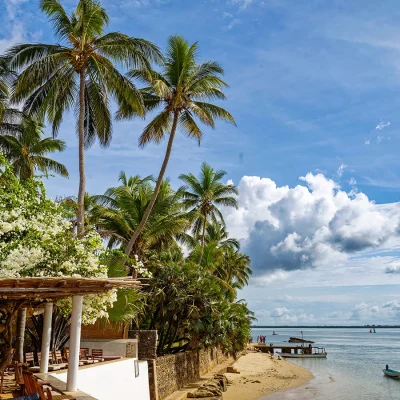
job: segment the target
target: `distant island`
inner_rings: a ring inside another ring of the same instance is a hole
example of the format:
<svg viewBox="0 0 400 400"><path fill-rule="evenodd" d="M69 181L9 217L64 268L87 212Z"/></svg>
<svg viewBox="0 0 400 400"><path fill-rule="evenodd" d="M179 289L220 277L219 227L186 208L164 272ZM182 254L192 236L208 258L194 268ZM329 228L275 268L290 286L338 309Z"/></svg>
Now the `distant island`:
<svg viewBox="0 0 400 400"><path fill-rule="evenodd" d="M358 329L365 328L400 328L400 325L295 325L291 326L285 325L255 325L251 327L252 329L261 328L297 328L301 329L310 328L360 328Z"/></svg>

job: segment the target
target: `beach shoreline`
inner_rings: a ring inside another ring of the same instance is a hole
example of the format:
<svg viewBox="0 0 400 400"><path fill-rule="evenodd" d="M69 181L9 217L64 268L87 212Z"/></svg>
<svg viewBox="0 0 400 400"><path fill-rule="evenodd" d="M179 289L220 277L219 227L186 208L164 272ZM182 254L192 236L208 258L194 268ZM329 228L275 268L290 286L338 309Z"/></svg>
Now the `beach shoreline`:
<svg viewBox="0 0 400 400"><path fill-rule="evenodd" d="M247 354L239 358L233 366L240 370L240 374L226 373L229 382L228 389L223 396L223 400L259 400L273 393L292 389L303 385L313 378L312 374L304 368L291 363L283 359L279 359L276 355L272 357L268 354L254 351L249 351Z"/></svg>

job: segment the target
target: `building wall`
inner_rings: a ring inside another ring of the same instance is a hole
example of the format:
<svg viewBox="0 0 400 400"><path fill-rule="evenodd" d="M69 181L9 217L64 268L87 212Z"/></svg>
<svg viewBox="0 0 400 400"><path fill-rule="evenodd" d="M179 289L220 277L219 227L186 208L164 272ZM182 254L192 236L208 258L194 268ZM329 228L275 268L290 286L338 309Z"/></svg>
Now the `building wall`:
<svg viewBox="0 0 400 400"><path fill-rule="evenodd" d="M81 338L90 339L127 339L127 332L126 325L119 323L105 323L102 321L97 321L96 323L88 325L82 325L81 332Z"/></svg>
<svg viewBox="0 0 400 400"><path fill-rule="evenodd" d="M162 400L175 391L196 380L219 364L229 359L233 361L233 357L222 353L221 350L214 348L209 348L196 351L192 351L159 357L156 361L158 388L159 398Z"/></svg>
<svg viewBox="0 0 400 400"><path fill-rule="evenodd" d="M91 355L92 349L103 349L103 356L119 356L129 358L138 358L138 340L134 339L119 339L115 340L103 339L82 339L80 346L82 348L88 348ZM69 342L67 346L69 346Z"/></svg>
<svg viewBox="0 0 400 400"><path fill-rule="evenodd" d="M139 376L135 378L135 359L131 358L116 361L106 362L80 368L78 374L78 389L92 396L98 400L124 399L129 400L150 400L149 384L148 377L148 366L146 361L139 362ZM66 372L52 374L62 381L66 382L67 376Z"/></svg>

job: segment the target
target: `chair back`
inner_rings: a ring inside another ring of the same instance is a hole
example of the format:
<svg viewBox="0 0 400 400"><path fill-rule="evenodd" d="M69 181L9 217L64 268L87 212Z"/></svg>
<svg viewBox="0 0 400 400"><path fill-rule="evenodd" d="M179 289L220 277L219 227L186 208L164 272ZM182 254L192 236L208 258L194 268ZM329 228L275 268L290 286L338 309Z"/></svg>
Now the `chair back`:
<svg viewBox="0 0 400 400"><path fill-rule="evenodd" d="M34 353L32 352L28 352L30 353L25 353L25 359L26 363L30 365L31 366L33 366L35 364Z"/></svg>
<svg viewBox="0 0 400 400"><path fill-rule="evenodd" d="M56 364L57 364L63 363L63 358L61 350L57 350L56 352L55 350L54 356L54 360Z"/></svg>
<svg viewBox="0 0 400 400"><path fill-rule="evenodd" d="M69 360L69 348L64 348L63 351L63 356L65 361L68 362Z"/></svg>
<svg viewBox="0 0 400 400"><path fill-rule="evenodd" d="M15 362L14 365L15 376L15 380L19 385L23 385L24 383L22 372L22 364Z"/></svg>
<svg viewBox="0 0 400 400"><path fill-rule="evenodd" d="M92 349L92 358L95 359L102 359L103 357L103 350L101 349Z"/></svg>
<svg viewBox="0 0 400 400"><path fill-rule="evenodd" d="M47 400L46 396L45 396L43 388L38 382L34 375L31 372L22 370L22 372L25 385L25 390L27 394L39 393L40 400Z"/></svg>
<svg viewBox="0 0 400 400"><path fill-rule="evenodd" d="M81 348L80 351L80 359L84 360L88 360L89 356L89 349L87 348Z"/></svg>

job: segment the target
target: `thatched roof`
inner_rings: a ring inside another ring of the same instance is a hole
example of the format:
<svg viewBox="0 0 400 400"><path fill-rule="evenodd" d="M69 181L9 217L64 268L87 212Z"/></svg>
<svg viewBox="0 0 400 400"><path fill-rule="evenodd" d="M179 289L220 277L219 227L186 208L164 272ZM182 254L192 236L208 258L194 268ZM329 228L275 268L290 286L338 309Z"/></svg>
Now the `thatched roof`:
<svg viewBox="0 0 400 400"><path fill-rule="evenodd" d="M70 297L76 295L100 294L115 288L140 288L141 284L139 280L135 280L131 277L121 278L87 278L65 277L32 277L28 278L8 278L0 279L0 303L11 301L15 301L26 300L27 302L38 303L46 301L51 301L60 298Z"/></svg>

